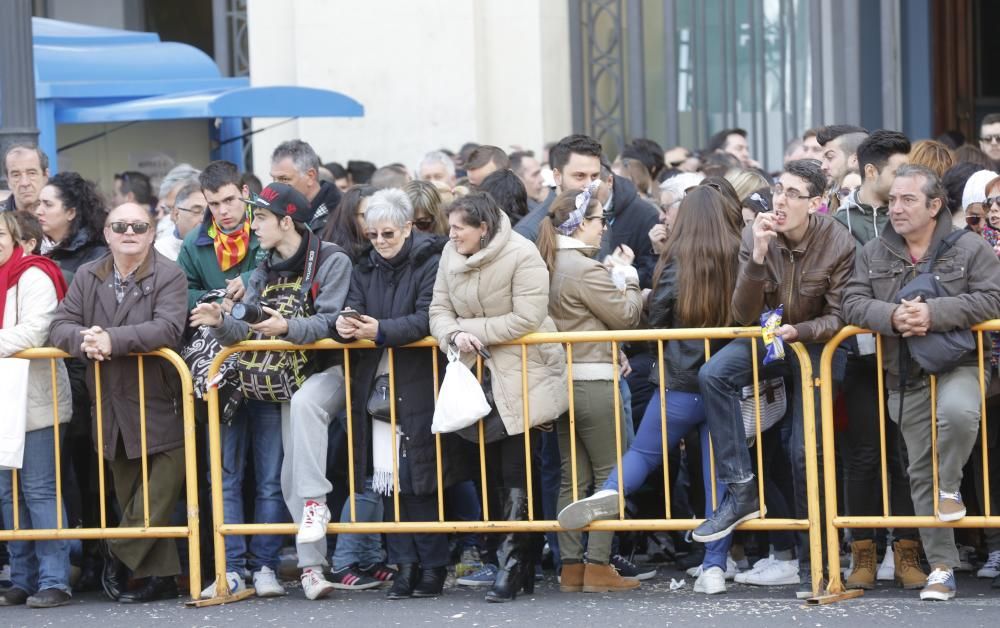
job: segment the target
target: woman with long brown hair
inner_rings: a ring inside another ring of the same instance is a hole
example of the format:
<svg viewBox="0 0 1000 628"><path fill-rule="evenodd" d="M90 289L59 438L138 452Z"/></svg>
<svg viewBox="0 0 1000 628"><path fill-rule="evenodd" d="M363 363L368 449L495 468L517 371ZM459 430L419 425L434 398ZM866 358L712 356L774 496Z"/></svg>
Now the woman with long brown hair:
<svg viewBox="0 0 1000 628"><path fill-rule="evenodd" d="M614 266L610 272L595 258L607 227L595 186L581 192L572 190L561 193L552 203L548 215L540 222L536 245L549 268L550 282L548 311L559 332L622 330L635 328L639 324L642 312L642 298L637 270L631 265ZM574 493L585 495L590 487L603 485L617 464L615 444L617 428L624 443L623 420L616 425L613 416L624 411L615 386L618 373L614 366L611 342L575 344L573 364L574 430L571 434L569 414L565 414L555 423L561 457L561 481L558 503L563 508L573 500ZM610 562L613 532L590 532L585 546L580 531L572 530L557 533L562 561L560 590L566 592L600 592L628 590L639 586L638 580L621 576ZM571 451L571 438L575 443L576 486L574 491Z"/></svg>
<svg viewBox="0 0 1000 628"><path fill-rule="evenodd" d="M734 291L738 267L739 234L731 223L731 209L721 193L710 186L699 186L686 194L654 275L654 288L648 299L648 320L651 328L696 328L729 326L732 322L730 297ZM663 374L655 370L650 379L656 378L656 391L648 404L634 441L622 459L621 468L613 471L601 489L592 496L568 505L559 514L559 523L566 529L580 529L596 519L618 516L619 489L627 496L639 488L650 473L662 464L662 427L658 376L666 376L667 449L673 449L686 434L695 429L699 432L703 452L708 450L708 430L698 382L698 371L705 360L704 341L668 341L664 348ZM701 574L695 584L695 592L720 593L725 591L724 577L731 535L722 540L707 544ZM710 462L706 454L702 466L706 494L711 495ZM706 500L706 509L711 510L711 500Z"/></svg>

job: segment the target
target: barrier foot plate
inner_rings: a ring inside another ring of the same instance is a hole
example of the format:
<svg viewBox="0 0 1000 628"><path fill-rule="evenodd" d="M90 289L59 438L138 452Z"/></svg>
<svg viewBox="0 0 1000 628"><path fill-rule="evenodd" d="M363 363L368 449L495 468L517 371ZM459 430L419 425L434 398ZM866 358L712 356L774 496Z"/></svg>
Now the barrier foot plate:
<svg viewBox="0 0 1000 628"><path fill-rule="evenodd" d="M809 606L823 605L854 598L861 597L865 592L860 589L844 590L838 593L831 593L827 592L815 597L808 598L806 603Z"/></svg>
<svg viewBox="0 0 1000 628"><path fill-rule="evenodd" d="M220 605L237 602L252 596L256 593L253 587L225 596L188 601L185 606L193 608L197 608Z"/></svg>

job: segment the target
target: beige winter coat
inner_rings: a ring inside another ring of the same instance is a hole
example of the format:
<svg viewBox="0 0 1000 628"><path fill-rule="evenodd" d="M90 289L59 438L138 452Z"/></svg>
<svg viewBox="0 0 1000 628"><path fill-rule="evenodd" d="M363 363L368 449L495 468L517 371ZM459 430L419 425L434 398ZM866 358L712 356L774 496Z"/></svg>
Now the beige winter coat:
<svg viewBox="0 0 1000 628"><path fill-rule="evenodd" d="M643 302L636 270L631 266L615 267L620 281L624 283L624 290L617 287L611 273L593 257L597 250L574 238L558 235L557 249L550 287L549 312L560 332L623 330L633 329L638 326L642 314ZM578 381L613 380L616 375L612 364L611 342L598 343L577 343L573 345L573 378Z"/></svg>
<svg viewBox="0 0 1000 628"><path fill-rule="evenodd" d="M553 332L557 329L548 314L549 276L544 262L533 243L511 230L508 218L504 215L497 233L484 249L469 257L459 254L451 242L445 246L439 267L430 308L430 331L445 351L454 334L462 331L471 333L488 346L492 357L484 362L492 374L492 389L499 413L509 435L524 433L524 423L520 346L494 346L498 343L514 340L532 332ZM530 425L534 427L553 421L568 409L568 398L564 350L559 343L527 346L528 401ZM462 356L468 365L475 356L467 353Z"/></svg>
<svg viewBox="0 0 1000 628"><path fill-rule="evenodd" d="M6 358L27 349L47 346L49 328L58 304L55 287L49 277L39 268L29 268L22 275L17 284L8 291L0 331L0 358ZM51 361L47 359L32 359L29 369L28 396L26 432L54 426ZM59 423L67 423L71 417L71 390L63 360L55 360Z"/></svg>

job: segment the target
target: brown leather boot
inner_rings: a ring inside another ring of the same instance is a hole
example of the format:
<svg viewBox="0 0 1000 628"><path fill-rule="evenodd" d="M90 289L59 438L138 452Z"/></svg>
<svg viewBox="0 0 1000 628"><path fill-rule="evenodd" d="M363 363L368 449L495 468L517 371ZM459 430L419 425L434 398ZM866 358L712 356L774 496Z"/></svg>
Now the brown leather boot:
<svg viewBox="0 0 1000 628"><path fill-rule="evenodd" d="M560 592L579 592L583 591L585 566L583 562L568 564L564 563L561 568L560 575Z"/></svg>
<svg viewBox="0 0 1000 628"><path fill-rule="evenodd" d="M895 570L895 581L897 585L909 590L922 589L926 583L927 575L920 567L920 542L915 540L900 540L893 543Z"/></svg>
<svg viewBox="0 0 1000 628"><path fill-rule="evenodd" d="M596 593L631 590L640 586L640 580L622 577L612 565L606 565L587 563L584 570L583 587L583 592Z"/></svg>
<svg viewBox="0 0 1000 628"><path fill-rule="evenodd" d="M845 582L846 589L861 589L870 590L875 588L877 563L876 556L876 547L873 540L861 540L852 542L851 547L853 562L853 569Z"/></svg>

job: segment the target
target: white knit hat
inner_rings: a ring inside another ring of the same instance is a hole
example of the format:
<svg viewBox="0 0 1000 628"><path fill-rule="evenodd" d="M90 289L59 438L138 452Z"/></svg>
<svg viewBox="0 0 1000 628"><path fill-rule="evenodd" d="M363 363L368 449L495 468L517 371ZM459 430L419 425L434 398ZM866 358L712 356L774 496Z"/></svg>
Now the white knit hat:
<svg viewBox="0 0 1000 628"><path fill-rule="evenodd" d="M989 170L980 170L971 175L967 181L964 188L962 198L962 206L963 212L970 205L974 203L984 203L986 199L986 187L989 182L998 176L997 173Z"/></svg>

